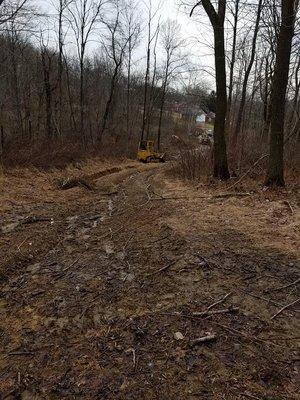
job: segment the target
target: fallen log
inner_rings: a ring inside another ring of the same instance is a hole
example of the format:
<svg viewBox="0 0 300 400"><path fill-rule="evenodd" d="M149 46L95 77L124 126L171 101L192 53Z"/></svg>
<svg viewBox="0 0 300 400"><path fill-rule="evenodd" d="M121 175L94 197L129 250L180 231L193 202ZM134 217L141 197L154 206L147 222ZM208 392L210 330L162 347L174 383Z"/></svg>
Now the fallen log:
<svg viewBox="0 0 300 400"><path fill-rule="evenodd" d="M93 185L85 179L81 178L67 178L59 181L58 182L58 188L62 190L67 190L76 187L82 187L88 190L93 191L94 189Z"/></svg>

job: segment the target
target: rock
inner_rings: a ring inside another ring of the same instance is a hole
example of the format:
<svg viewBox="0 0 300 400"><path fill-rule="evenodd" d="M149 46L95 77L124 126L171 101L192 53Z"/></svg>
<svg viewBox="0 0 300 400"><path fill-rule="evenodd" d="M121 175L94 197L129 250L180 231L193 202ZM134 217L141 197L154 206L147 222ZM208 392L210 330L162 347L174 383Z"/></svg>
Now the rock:
<svg viewBox="0 0 300 400"><path fill-rule="evenodd" d="M183 340L184 338L183 334L180 332L175 332L174 335L174 339L178 341L179 340Z"/></svg>

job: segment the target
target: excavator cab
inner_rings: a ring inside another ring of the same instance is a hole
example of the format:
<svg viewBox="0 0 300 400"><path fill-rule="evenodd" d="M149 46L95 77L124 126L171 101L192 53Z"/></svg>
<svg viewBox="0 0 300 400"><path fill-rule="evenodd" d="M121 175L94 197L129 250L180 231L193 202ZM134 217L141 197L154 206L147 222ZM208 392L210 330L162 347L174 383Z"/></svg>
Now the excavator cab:
<svg viewBox="0 0 300 400"><path fill-rule="evenodd" d="M146 163L153 162L164 162L165 160L165 155L154 150L154 141L148 140L143 140L139 143L139 147L137 155L137 159L142 162Z"/></svg>

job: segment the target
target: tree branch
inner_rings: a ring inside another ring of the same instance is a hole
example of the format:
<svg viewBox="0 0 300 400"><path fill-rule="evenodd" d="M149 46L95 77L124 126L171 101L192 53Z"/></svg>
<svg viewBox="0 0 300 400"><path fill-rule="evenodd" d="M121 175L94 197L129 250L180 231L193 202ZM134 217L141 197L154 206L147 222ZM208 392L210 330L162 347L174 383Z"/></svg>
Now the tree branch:
<svg viewBox="0 0 300 400"><path fill-rule="evenodd" d="M219 25L217 24L221 21L219 21L219 16L216 11L210 0L201 0L200 2L196 3L196 4L192 9L190 13L190 17L192 16L195 9L202 4L204 9L210 20L213 26ZM222 15L224 3L226 7L226 0L219 0L219 12L222 18ZM224 17L225 15L225 9L224 11Z"/></svg>

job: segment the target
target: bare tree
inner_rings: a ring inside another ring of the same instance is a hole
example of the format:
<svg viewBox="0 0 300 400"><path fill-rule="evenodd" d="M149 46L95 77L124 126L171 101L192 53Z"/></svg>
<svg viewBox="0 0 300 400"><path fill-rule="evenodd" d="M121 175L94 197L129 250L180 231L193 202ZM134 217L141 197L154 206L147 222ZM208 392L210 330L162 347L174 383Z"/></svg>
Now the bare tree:
<svg viewBox="0 0 300 400"><path fill-rule="evenodd" d="M62 133L62 127L63 105L63 89L64 67L64 46L65 42L64 21L64 15L71 0L57 0L56 10L57 12L56 19L57 17L57 38L58 42L57 69L57 87L58 91L57 98L55 104L56 125L56 129L60 137Z"/></svg>
<svg viewBox="0 0 300 400"><path fill-rule="evenodd" d="M235 145L240 132L242 123L246 99L248 82L255 59L257 38L260 24L262 10L263 4L263 0L259 0L258 2L256 18L255 24L252 41L251 55L250 58L249 63L246 69L243 84L240 105L238 112L237 120L236 125L233 137Z"/></svg>
<svg viewBox="0 0 300 400"><path fill-rule="evenodd" d="M230 71L229 84L228 97L227 118L227 132L230 124L230 114L232 102L233 91L234 75L234 71L236 59L237 34L239 17L240 5L240 0L236 0L235 3L233 14L233 20L234 18L233 27L233 36L232 53L230 63Z"/></svg>
<svg viewBox="0 0 300 400"><path fill-rule="evenodd" d="M53 65L53 53L49 50L48 46L44 42L41 34L41 56L43 75L43 79L45 102L45 109L46 121L45 125L46 127L46 134L48 139L51 140L53 139L53 121L52 108L53 108L52 104L53 102L52 95L55 88L51 81L51 77Z"/></svg>
<svg viewBox="0 0 300 400"><path fill-rule="evenodd" d="M161 27L161 38L162 46L164 53L165 57L161 91L161 98L159 116L158 129L157 144L158 150L160 149L161 139L161 135L162 121L165 103L166 96L169 84L171 79L174 75L183 65L185 57L181 54L181 50L184 44L184 40L180 39L180 25L176 21L168 19Z"/></svg>
<svg viewBox="0 0 300 400"><path fill-rule="evenodd" d="M132 128L131 117L130 103L131 95L132 61L133 52L139 43L139 39L141 31L141 26L138 15L137 3L130 1L125 7L125 17L124 15L125 23L125 33L128 39L127 50L127 81L126 104L126 130L128 142L129 142L132 134L131 132Z"/></svg>
<svg viewBox="0 0 300 400"><path fill-rule="evenodd" d="M158 80L159 80L157 68L157 47L160 30L160 22L158 22L156 30L156 35L154 41L152 50L153 58L152 76L151 83L149 90L149 97L147 110L146 117L147 127L146 136L146 140L148 140L150 136L150 128L152 120L152 118L154 110L154 106L157 99L157 90L156 90L159 83Z"/></svg>
<svg viewBox="0 0 300 400"><path fill-rule="evenodd" d="M84 127L85 129L85 87L84 83L85 77L85 60L87 45L94 31L97 22L99 18L101 10L106 0L73 0L68 3L69 20L71 28L74 34L79 62L80 76L79 103L80 101L80 134L85 141Z"/></svg>
<svg viewBox="0 0 300 400"><path fill-rule="evenodd" d="M102 120L101 126L98 137L98 140L101 141L104 132L106 128L109 114L110 113L116 84L124 58L128 43L131 40L135 33L135 31L130 31L129 38L124 31L123 26L121 19L122 17L122 13L117 2L116 7L116 14L115 19L111 22L105 22L105 24L109 33L108 43L102 43L106 54L113 64L113 71L111 80L110 84L109 95Z"/></svg>
<svg viewBox="0 0 300 400"><path fill-rule="evenodd" d="M148 93L150 77L151 55L151 46L153 42L157 36L157 29L153 34L152 29L153 22L159 10L159 5L153 12L152 1L153 0L149 0L148 8L147 35L147 49L146 64L146 68L144 82L144 90L143 109L142 124L140 141L144 139L145 130L147 121L148 111ZM156 28L159 29L159 24Z"/></svg>
<svg viewBox="0 0 300 400"><path fill-rule="evenodd" d="M298 6L298 0L281 0L281 22L277 45L275 69L272 86L271 103L271 123L270 146L270 150L267 174L265 182L266 186L285 186L284 175L284 131L285 111L286 93L288 84L290 60L295 24L295 18Z"/></svg>
<svg viewBox="0 0 300 400"><path fill-rule="evenodd" d="M226 180L230 178L228 166L225 136L225 124L227 111L226 74L225 48L224 29L224 24L226 9L226 0L218 0L218 7L217 11L210 0L203 0L195 5L190 12L191 17L196 7L202 5L209 18L214 31L214 44L215 64L216 86L216 114L214 130L214 148L213 152L214 156L214 176L222 180Z"/></svg>
<svg viewBox="0 0 300 400"><path fill-rule="evenodd" d="M28 0L22 0L10 1L0 0L0 25L4 24L9 21L15 19L15 18L18 14L24 7Z"/></svg>

